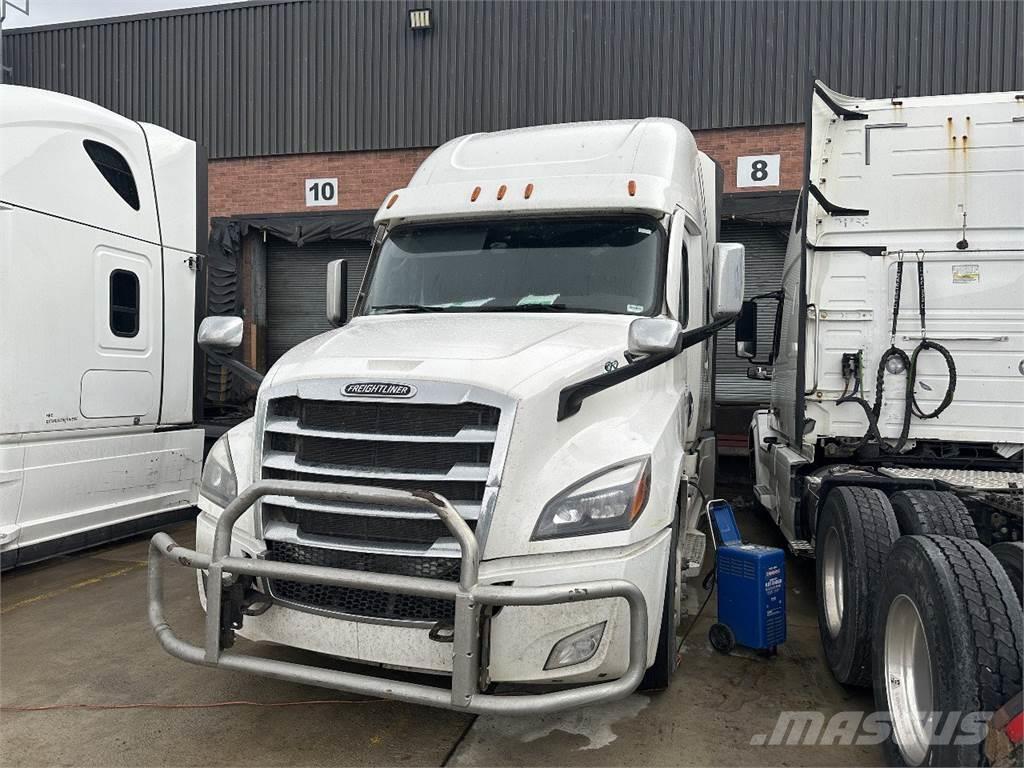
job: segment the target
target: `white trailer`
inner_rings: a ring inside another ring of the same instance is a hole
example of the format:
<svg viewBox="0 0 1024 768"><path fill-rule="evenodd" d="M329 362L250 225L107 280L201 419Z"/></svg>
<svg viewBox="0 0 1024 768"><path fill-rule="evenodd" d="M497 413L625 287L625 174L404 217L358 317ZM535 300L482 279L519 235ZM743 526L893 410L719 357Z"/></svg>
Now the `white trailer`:
<svg viewBox="0 0 1024 768"><path fill-rule="evenodd" d="M757 301L746 302L737 325L737 354L752 359L751 376L772 379L771 407L756 413L749 433L755 496L777 523L795 553L816 556L820 634L828 663L840 683L874 686L878 710L891 714L893 728L886 747L894 763L965 766L984 759L978 738L943 744L939 734L949 714L991 713L1021 691L1021 525L1024 422L1024 94L1006 93L866 100L839 95L817 82L810 102L807 129L808 176L791 234L781 290L759 298L762 306L776 304L773 339L757 339Z"/></svg>
<svg viewBox="0 0 1024 768"><path fill-rule="evenodd" d="M212 450L204 472L196 551L184 550L163 533L154 538L151 559L151 620L165 650L188 661L474 712L549 711L624 696L639 686L665 688L675 667L683 591L700 569L705 543L696 521L714 482L715 441L711 420L714 332L733 320L743 292L743 247L717 242L721 172L681 124L668 118L549 126L462 137L435 150L406 187L387 196L376 216L377 234L361 293L347 324L342 261L329 269L328 314L341 328L296 346L273 367L260 387L255 418L228 432ZM208 621L204 648L181 641L163 620L159 571L163 557L197 569ZM235 635L301 648L373 665L429 672L450 678L450 686L428 686L322 667L294 665L228 650ZM238 319L208 317L200 331L200 344L221 351L238 344ZM561 691L504 696L487 692L493 684L589 684Z"/></svg>
<svg viewBox="0 0 1024 768"><path fill-rule="evenodd" d="M193 330L197 255L206 234L205 157L195 143L153 125L135 122L88 102L48 91L5 85L0 87L0 551L4 568L162 525L196 504L204 434L193 426Z"/></svg>

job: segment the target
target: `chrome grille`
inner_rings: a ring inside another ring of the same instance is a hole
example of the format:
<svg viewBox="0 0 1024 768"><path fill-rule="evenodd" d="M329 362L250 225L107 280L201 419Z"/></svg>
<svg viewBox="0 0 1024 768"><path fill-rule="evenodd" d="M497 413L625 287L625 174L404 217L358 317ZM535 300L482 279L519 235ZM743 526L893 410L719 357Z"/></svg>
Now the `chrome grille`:
<svg viewBox="0 0 1024 768"><path fill-rule="evenodd" d="M466 507L472 505L478 507L484 495L485 482L460 482L436 480L394 480L363 476L327 475L264 468L263 477L269 479L300 480L314 482L342 482L375 487L384 487L407 491L430 490L443 496L457 506ZM470 519L476 518L468 515L463 514Z"/></svg>
<svg viewBox="0 0 1024 768"><path fill-rule="evenodd" d="M418 544L431 544L450 535L442 521L437 518L401 518L362 514L351 514L292 508L275 505L268 505L263 509L266 516L280 515L282 519L297 526L299 535L330 536L356 541L413 543ZM476 521L467 521L472 529Z"/></svg>
<svg viewBox="0 0 1024 768"><path fill-rule="evenodd" d="M266 418L262 473L263 478L345 483L412 491L432 491L446 497L473 528L483 504L501 412L497 407L477 403L437 404L314 400L291 396L269 400ZM459 551L443 523L434 516L399 508L303 502L289 497L267 497L260 508L269 559L286 562L311 563L388 574L420 575L429 578L458 579ZM275 598L302 606L372 619L434 621L450 619L454 604L445 601L278 580L269 586Z"/></svg>
<svg viewBox="0 0 1024 768"><path fill-rule="evenodd" d="M430 436L454 436L465 429L474 428L493 431L497 427L500 411L495 407L472 403L445 405L402 403L344 402L283 398L276 401L278 414L296 416L303 428L372 434Z"/></svg>
<svg viewBox="0 0 1024 768"><path fill-rule="evenodd" d="M402 471L414 466L419 471L447 472L459 464L488 467L491 457L492 445L476 443L439 443L359 440L291 435L272 435L271 449L294 454L299 461L359 469L386 469Z"/></svg>

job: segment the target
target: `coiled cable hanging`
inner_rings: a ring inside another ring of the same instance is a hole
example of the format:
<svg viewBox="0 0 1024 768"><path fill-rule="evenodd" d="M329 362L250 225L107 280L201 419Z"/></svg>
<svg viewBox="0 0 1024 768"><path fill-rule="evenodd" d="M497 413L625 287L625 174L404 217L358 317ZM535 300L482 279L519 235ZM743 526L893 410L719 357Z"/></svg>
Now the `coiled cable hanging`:
<svg viewBox="0 0 1024 768"><path fill-rule="evenodd" d="M921 340L910 355L896 345L896 333L901 300L904 265L904 252L899 250L894 294L893 313L889 349L882 355L877 368L874 404L870 405L863 397L856 396L860 386L859 378L853 392L849 395L843 394L835 403L840 404L852 402L861 406L867 416L868 427L865 433L855 445L853 450L858 450L869 443L878 445L883 452L894 454L901 452L908 440L912 415L922 419L935 419L948 408L953 399L956 387L957 377L954 359L947 348L927 338L926 321L926 304L924 250L917 250L917 265ZM905 393L905 405L900 434L895 443L891 446L883 440L878 426L884 395L884 379L888 364L891 359L898 360L906 382ZM919 355L926 350L935 351L942 355L948 370L948 386L940 403L933 411L925 412L920 406L916 399L917 368Z"/></svg>

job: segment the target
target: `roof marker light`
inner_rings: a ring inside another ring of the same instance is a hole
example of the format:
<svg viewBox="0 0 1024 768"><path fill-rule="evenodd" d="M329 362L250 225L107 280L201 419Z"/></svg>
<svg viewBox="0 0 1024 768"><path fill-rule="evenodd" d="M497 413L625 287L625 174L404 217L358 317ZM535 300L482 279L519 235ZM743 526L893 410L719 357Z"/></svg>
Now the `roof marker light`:
<svg viewBox="0 0 1024 768"><path fill-rule="evenodd" d="M386 209L391 209L398 199L398 194L393 194L386 204Z"/></svg>
<svg viewBox="0 0 1024 768"><path fill-rule="evenodd" d="M502 200L507 190L507 186L503 184L498 188L497 194L497 200Z"/></svg>
<svg viewBox="0 0 1024 768"><path fill-rule="evenodd" d="M534 188L533 183L528 183L524 190L524 199L529 199L532 195Z"/></svg>
<svg viewBox="0 0 1024 768"><path fill-rule="evenodd" d="M636 184L635 180L629 180L628 183L627 188L629 196L633 197L636 193Z"/></svg>
<svg viewBox="0 0 1024 768"><path fill-rule="evenodd" d="M471 202L476 202L481 192L481 188L478 186L474 188L474 189L471 195Z"/></svg>

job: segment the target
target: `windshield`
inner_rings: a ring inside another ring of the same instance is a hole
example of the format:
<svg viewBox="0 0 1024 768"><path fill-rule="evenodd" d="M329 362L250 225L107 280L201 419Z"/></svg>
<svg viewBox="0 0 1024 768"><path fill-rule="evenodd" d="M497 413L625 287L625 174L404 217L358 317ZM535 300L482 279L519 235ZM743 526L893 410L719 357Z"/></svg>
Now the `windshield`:
<svg viewBox="0 0 1024 768"><path fill-rule="evenodd" d="M418 312L554 311L652 315L659 311L664 232L655 219L637 214L585 219L542 218L407 226L396 229L382 245L371 271L363 311L367 314Z"/></svg>

